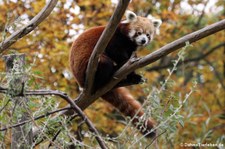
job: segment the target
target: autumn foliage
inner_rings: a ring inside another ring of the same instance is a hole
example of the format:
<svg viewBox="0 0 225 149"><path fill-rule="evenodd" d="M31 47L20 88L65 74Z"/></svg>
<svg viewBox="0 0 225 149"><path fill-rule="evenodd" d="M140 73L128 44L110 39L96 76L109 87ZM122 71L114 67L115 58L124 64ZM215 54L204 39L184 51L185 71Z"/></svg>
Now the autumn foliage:
<svg viewBox="0 0 225 149"><path fill-rule="evenodd" d="M148 80L145 84L130 86L129 88L134 96L142 103L147 115L153 117L159 125L157 129L159 135L158 140L159 144L151 144L151 141L142 137L137 131L130 127L129 118L125 118L113 107L108 103L100 99L98 100L85 110L85 113L94 124L101 134L109 147L114 148L128 148L131 144L133 148L160 146L162 148L183 148L182 143L223 143L225 147L225 84L224 80L225 70L224 54L225 48L225 32L223 30L192 44L187 43L185 47L179 52L174 52L147 66L136 71L144 76ZM78 96L79 92L79 87L76 83L69 68L69 51L73 40L86 29L95 26L106 25L116 6L116 2L109 0L77 0L73 1L65 0L60 0L48 18L43 21L35 30L15 43L6 51L0 54L1 56L13 53L26 53L26 72L29 79L25 87L30 90L41 89L46 89L59 90L67 93L70 97L74 98ZM160 28L160 33L149 46L138 51L138 56L142 57L179 38L187 34L200 29L208 25L219 21L225 19L224 5L222 0L208 0L200 1L196 0L184 1L148 1L133 0L129 5L128 9L133 11L139 15L146 16L150 14L162 19L162 24ZM46 2L45 0L36 1L36 0L25 1L15 0L10 1L4 0L0 2L0 43L11 34L22 27L38 13L44 6ZM50 116L35 122L35 125L42 127L46 125L46 129L50 129L52 134L44 134L46 140L38 144L38 138L35 143L41 146L45 146L58 130L62 130L58 139L54 145L64 147L68 146L75 142L79 126L79 118L72 121L62 117L54 121L50 121ZM68 104L56 97L31 97L28 103L32 117L63 107ZM5 110L4 106L10 98L6 95L0 94L0 126L3 127L14 124L14 120L8 112L13 109L12 105L8 104ZM0 131L0 148L7 148L10 143L10 131ZM83 135L83 144L88 145L85 147L96 146L96 142L88 138L91 136L86 127L82 125ZM7 84L7 76L5 73L5 65L3 59L0 59L0 86ZM59 120L63 126L60 127L56 124ZM45 136L49 136L48 140Z"/></svg>

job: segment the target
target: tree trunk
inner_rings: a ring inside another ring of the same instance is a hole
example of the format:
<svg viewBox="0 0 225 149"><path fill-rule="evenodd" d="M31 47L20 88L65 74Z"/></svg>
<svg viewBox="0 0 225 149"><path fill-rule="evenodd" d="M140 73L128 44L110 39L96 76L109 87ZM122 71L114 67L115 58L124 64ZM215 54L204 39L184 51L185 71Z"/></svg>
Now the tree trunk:
<svg viewBox="0 0 225 149"><path fill-rule="evenodd" d="M12 122L14 123L18 123L27 120L29 116L29 114L26 109L27 109L26 103L29 102L27 98L23 96L24 88L25 83L27 78L24 72L25 62L25 56L26 55L22 54L13 55L15 54L11 55L8 55L4 56L5 64L6 62L6 68L8 83L8 93L11 98L12 104L13 102L13 107L11 112L12 116ZM33 138L32 131L32 126L30 123L26 123L28 124L18 127L12 128L12 134L11 149L26 149L31 148Z"/></svg>

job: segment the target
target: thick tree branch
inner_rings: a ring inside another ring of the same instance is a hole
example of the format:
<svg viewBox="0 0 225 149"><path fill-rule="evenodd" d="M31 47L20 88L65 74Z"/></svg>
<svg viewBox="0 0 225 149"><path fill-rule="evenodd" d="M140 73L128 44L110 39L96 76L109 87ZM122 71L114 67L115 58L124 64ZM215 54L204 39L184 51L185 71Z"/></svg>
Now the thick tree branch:
<svg viewBox="0 0 225 149"><path fill-rule="evenodd" d="M14 33L5 40L0 43L0 53L1 53L11 46L13 44L19 39L26 35L36 28L39 24L45 20L45 18L47 18L52 11L53 9L56 5L58 1L59 0L49 0L49 1L46 5L32 20L25 26L19 30Z"/></svg>
<svg viewBox="0 0 225 149"><path fill-rule="evenodd" d="M225 46L225 43L220 43L222 44L219 44L211 49L205 53L200 55L200 56L193 58L187 59L183 61L178 63L177 66L180 66L182 64L186 64L192 62L199 61L205 58L211 54L218 49L224 46ZM167 69L165 68L173 67L173 64L171 63L167 63L167 64L155 66L152 67L147 69L147 71L151 72L152 71L158 71L162 69Z"/></svg>
<svg viewBox="0 0 225 149"><path fill-rule="evenodd" d="M98 92L105 92L109 87L110 89L114 86L120 81L127 75L133 71L137 69L145 66L156 61L165 56L179 49L180 48L185 46L186 42L192 43L197 41L208 36L213 34L217 32L225 29L225 18L224 20L217 22L204 28L189 34L164 46L158 50L153 52L146 56L138 60L133 63L129 62L129 61L116 72L111 80L104 88L108 88L106 89L102 89ZM119 79L114 79L117 78Z"/></svg>
<svg viewBox="0 0 225 149"><path fill-rule="evenodd" d="M97 70L99 56L103 53L109 42L114 34L119 23L130 1L131 0L120 0L118 4L114 13L110 19L109 23L108 24L102 34L96 45L90 58L89 61L87 69L87 73L85 84L85 88L84 88L86 93L90 94L92 90L95 74Z"/></svg>

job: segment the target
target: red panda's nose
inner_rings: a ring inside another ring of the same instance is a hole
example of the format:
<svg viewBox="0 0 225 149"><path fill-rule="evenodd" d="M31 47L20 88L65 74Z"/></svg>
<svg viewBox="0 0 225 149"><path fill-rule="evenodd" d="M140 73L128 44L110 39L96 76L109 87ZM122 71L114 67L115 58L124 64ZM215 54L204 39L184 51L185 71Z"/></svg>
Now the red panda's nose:
<svg viewBox="0 0 225 149"><path fill-rule="evenodd" d="M141 41L142 44L145 44L146 42L145 38L144 40L143 38Z"/></svg>

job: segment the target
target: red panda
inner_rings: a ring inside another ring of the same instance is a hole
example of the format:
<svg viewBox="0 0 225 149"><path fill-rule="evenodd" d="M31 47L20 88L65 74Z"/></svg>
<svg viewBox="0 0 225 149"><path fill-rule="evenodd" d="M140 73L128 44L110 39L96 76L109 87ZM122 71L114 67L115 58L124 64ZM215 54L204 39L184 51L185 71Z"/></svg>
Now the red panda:
<svg viewBox="0 0 225 149"><path fill-rule="evenodd" d="M117 70L124 64L128 61L132 54L132 53L136 51L138 47L142 47L147 45L152 41L155 34L158 34L160 25L162 21L153 17L147 18L138 16L134 13L130 11L126 11L125 15L127 20L122 21L118 26L115 33L106 48L102 55L100 56L94 82L94 87L95 91L104 86L110 79ZM97 26L99 27L94 27L82 33L73 43L70 54L70 66L74 76L80 87L84 87L85 79L86 75L85 75L89 59L94 48L102 33L106 26ZM144 113L141 109L141 104L137 101L134 98L130 93L125 87L118 87L110 91L102 96L103 99L107 101L120 110L125 116L129 116L133 119L133 123L142 133L148 137L151 137L155 135L155 131L150 132L154 126L154 122L150 119L146 120L141 124L141 120ZM143 83L143 78L139 75L134 72L132 72L124 79L119 83L126 82L134 84Z"/></svg>

